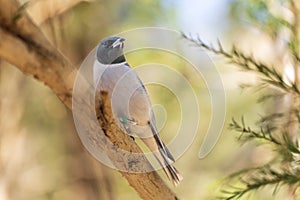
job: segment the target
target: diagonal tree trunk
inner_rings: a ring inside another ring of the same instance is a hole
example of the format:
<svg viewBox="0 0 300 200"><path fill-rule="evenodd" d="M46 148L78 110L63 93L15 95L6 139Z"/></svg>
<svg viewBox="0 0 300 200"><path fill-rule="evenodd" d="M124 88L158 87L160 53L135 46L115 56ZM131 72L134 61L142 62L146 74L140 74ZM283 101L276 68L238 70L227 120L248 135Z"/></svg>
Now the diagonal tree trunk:
<svg viewBox="0 0 300 200"><path fill-rule="evenodd" d="M47 85L61 100L70 110L72 106L72 89L74 80L75 68L45 37L39 28L30 20L23 7L18 4L15 0L0 0L0 58L14 65L24 73L30 75ZM155 171L144 173L136 173L120 172L143 199L178 199L174 193L169 189ZM109 102L107 96L103 94L103 112L100 112L100 123L106 135L101 135L102 139L108 139L116 145L130 152L142 152L141 150L131 138L120 130L113 119ZM107 148L106 151L109 157L115 165L123 164L115 159L122 155L114 149ZM139 159L140 167L147 169L151 168L151 165L143 155L139 155L136 159ZM130 162L124 158L121 162ZM102 119L107 119L103 121Z"/></svg>

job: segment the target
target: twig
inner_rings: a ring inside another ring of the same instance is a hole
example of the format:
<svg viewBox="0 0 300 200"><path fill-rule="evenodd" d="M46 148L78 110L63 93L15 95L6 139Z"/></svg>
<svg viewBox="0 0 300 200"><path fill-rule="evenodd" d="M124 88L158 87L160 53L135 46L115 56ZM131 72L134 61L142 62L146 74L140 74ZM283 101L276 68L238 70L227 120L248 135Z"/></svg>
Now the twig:
<svg viewBox="0 0 300 200"><path fill-rule="evenodd" d="M230 62L235 64L245 70L256 72L266 78L261 78L261 80L269 84L274 86L279 89L283 90L284 92L286 91L294 93L300 96L300 91L296 84L294 83L289 83L289 84L284 81L281 74L273 67L271 67L257 61L251 56L246 55L235 47L236 46L233 46L230 52L224 50L224 49L219 41L218 42L218 46L217 48L207 44L201 40L201 39L198 35L197 39L195 39L190 36L185 35L187 34L182 33L182 36L196 45L218 55L221 55L229 60Z"/></svg>

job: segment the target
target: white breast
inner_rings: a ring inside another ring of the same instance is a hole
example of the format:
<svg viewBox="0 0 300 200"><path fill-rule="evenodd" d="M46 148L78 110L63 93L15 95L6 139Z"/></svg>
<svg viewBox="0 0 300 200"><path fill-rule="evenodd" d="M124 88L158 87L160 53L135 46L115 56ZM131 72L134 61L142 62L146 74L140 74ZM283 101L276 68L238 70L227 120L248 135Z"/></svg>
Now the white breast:
<svg viewBox="0 0 300 200"><path fill-rule="evenodd" d="M151 105L148 95L143 85L135 71L125 64L127 62L117 64L109 65L104 65L100 63L96 60L94 64L94 83L98 90L103 90L108 92L111 99L112 107L115 117L127 117L136 121L144 125L147 124L152 114Z"/></svg>

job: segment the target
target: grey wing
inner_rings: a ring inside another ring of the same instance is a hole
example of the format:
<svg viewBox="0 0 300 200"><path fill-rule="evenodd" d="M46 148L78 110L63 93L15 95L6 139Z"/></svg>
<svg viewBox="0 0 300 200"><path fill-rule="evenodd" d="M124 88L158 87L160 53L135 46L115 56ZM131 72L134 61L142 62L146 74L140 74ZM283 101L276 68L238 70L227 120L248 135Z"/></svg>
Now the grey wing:
<svg viewBox="0 0 300 200"><path fill-rule="evenodd" d="M143 125L147 123L147 126L150 127L152 133L161 153L165 155L169 158L174 162L176 161L162 140L160 139L159 134L156 127L156 122L154 114L152 110L152 106L147 92L141 80L137 77L137 81L139 82L140 86L136 92L133 97L132 107L138 107L138 110L137 110L133 108L136 112L134 114L139 116L141 115L145 115L143 119L137 122L139 122L143 124ZM135 102L134 100L140 100L138 99L143 99L143 100L139 102ZM136 113L139 112L141 113Z"/></svg>
<svg viewBox="0 0 300 200"><path fill-rule="evenodd" d="M122 72L122 77L121 75L115 85L114 90L111 97L113 108L115 108L115 113L119 116L125 116L134 121L141 126L145 125L146 126L150 120L151 104L147 93L142 83L134 70L126 66L126 70Z"/></svg>

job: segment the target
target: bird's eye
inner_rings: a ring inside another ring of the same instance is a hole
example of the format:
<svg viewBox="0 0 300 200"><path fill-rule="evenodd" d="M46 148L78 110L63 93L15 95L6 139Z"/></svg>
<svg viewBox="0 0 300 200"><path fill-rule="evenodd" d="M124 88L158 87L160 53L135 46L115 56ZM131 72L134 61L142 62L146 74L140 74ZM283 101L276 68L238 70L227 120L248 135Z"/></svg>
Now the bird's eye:
<svg viewBox="0 0 300 200"><path fill-rule="evenodd" d="M108 42L104 42L103 45L103 46L107 47L108 46Z"/></svg>

